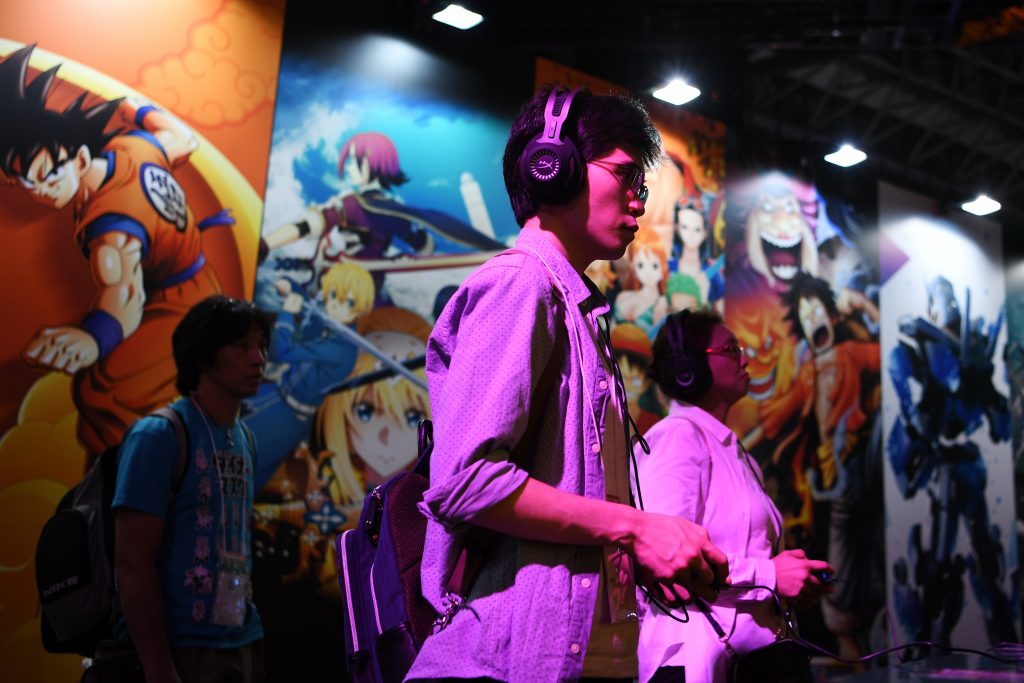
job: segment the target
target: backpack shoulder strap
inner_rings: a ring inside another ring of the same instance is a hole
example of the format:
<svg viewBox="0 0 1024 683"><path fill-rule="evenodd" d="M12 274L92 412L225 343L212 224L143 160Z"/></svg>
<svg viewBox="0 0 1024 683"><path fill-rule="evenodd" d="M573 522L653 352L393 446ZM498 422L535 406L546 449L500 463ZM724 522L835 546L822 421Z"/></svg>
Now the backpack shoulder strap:
<svg viewBox="0 0 1024 683"><path fill-rule="evenodd" d="M174 429L179 452L177 473L172 491L176 494L180 489L185 479L190 452L190 443L187 429L179 412L169 404L153 411L151 414L161 417L169 421ZM246 430L247 438L251 438L247 430Z"/></svg>
<svg viewBox="0 0 1024 683"><path fill-rule="evenodd" d="M253 470L255 471L257 463L257 458L258 458L256 446L255 437L252 431L244 421L239 420L239 423L245 436L253 463Z"/></svg>

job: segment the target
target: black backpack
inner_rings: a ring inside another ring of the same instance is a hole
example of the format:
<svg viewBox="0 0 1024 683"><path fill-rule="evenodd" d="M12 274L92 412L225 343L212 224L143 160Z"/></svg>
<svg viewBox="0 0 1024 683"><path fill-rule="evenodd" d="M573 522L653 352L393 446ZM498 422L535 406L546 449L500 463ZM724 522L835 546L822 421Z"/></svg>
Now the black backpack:
<svg viewBox="0 0 1024 683"><path fill-rule="evenodd" d="M58 504L55 514L44 524L36 549L35 565L36 581L41 609L42 642L47 651L53 653L75 653L92 657L98 643L112 638L120 613L116 595L116 580L114 570L114 516L111 506L116 484L120 445L110 447L100 455L79 484L69 490ZM179 448L179 467L173 491L178 491L184 479L189 453L189 438L181 417L170 405L150 413L168 419L174 428Z"/></svg>

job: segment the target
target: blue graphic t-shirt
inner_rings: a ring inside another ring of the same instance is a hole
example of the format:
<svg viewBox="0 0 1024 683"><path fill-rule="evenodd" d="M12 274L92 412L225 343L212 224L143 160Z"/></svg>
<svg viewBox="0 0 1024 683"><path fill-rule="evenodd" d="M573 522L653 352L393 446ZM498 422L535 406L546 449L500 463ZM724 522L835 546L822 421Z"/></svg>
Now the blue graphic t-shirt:
<svg viewBox="0 0 1024 683"><path fill-rule="evenodd" d="M251 577L251 516L253 496L254 455L239 421L226 430L204 415L193 401L184 398L172 405L182 417L189 435L191 451L181 488L175 496L173 490L179 467L179 449L172 424L160 417L144 417L129 431L122 445L113 508L132 508L164 519L163 536L157 559L157 572L160 579L168 638L171 646L233 648L244 646L262 637L262 625L254 605L249 599L241 627L212 623L216 595L218 563L225 545L228 552L243 555L246 570Z"/></svg>

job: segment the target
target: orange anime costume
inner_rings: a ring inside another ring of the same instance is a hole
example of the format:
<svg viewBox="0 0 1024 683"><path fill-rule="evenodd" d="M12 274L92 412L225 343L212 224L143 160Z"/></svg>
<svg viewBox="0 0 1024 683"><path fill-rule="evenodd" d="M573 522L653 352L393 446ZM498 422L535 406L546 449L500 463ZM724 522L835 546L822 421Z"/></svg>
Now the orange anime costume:
<svg viewBox="0 0 1024 683"><path fill-rule="evenodd" d="M845 341L836 344L834 361L836 368L835 383L829 390L830 410L821 431L826 434L832 435L841 419L846 418L846 432L849 437L856 434L867 423L868 418L861 404L862 375L866 372L876 376L880 369L880 355L878 342ZM792 415L802 412L805 416L811 412L816 390L814 360L807 360L801 367L795 382L785 394L763 404L760 415L761 423L767 438L775 438ZM833 484L836 469L835 456L845 460L852 442L847 438L847 448L841 453L834 453L832 438L824 439L817 453L826 488Z"/></svg>
<svg viewBox="0 0 1024 683"><path fill-rule="evenodd" d="M98 340L102 352L99 361L75 374L73 397L79 412L78 437L88 452L95 455L120 441L126 429L137 419L177 396L171 339L174 328L192 305L222 290L219 281L202 253L202 228L233 221L223 213L197 225L182 188L172 174L172 166L157 138L142 130L113 138L103 150L109 164L107 176L98 191L75 209L76 240L88 260L93 239L113 231L128 233L142 243L141 265L146 295L140 326L123 340Z"/></svg>

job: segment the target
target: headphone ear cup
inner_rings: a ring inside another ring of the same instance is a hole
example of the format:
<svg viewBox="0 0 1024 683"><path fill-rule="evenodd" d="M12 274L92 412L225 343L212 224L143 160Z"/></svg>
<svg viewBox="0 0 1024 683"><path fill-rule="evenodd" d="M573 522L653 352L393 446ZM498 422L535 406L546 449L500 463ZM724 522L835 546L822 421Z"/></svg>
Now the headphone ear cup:
<svg viewBox="0 0 1024 683"><path fill-rule="evenodd" d="M712 381L710 369L704 359L694 359L687 356L677 356L674 371L675 382L678 388L678 397L684 400L691 401L699 398L707 392L711 385Z"/></svg>
<svg viewBox="0 0 1024 683"><path fill-rule="evenodd" d="M544 126L539 136L527 144L519 160L519 174L524 185L536 203L557 205L567 203L582 190L584 161L566 128L573 102L578 90L561 91L551 90L545 109Z"/></svg>
<svg viewBox="0 0 1024 683"><path fill-rule="evenodd" d="M533 140L527 145L520 162L520 173L526 186L537 203L558 205L566 203L576 196L582 188L582 159L574 143L565 137L559 145Z"/></svg>

